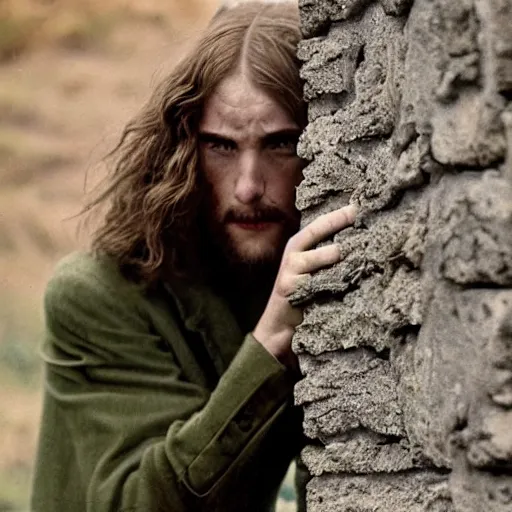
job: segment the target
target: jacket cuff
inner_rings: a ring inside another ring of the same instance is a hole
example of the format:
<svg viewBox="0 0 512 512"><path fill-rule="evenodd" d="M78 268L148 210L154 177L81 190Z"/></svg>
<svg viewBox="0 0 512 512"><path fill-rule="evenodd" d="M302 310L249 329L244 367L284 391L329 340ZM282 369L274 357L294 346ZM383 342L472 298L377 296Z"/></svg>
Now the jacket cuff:
<svg viewBox="0 0 512 512"><path fill-rule="evenodd" d="M185 445L197 447L199 439L199 450L194 453L190 450L188 460L181 460L183 482L195 496L206 496L250 444L253 449L258 437L262 437L284 408L286 402L291 400L296 377L288 370L249 333L227 370L221 378L204 409L183 425L179 433L181 448Z"/></svg>

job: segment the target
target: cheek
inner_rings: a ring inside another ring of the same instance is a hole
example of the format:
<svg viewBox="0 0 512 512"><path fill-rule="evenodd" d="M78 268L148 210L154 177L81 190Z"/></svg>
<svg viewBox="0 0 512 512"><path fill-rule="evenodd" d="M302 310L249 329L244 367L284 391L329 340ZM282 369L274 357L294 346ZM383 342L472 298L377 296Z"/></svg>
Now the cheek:
<svg viewBox="0 0 512 512"><path fill-rule="evenodd" d="M226 165L226 162L214 157L202 156L201 161L201 168L208 190L208 194L211 202L215 210L219 210L222 212L228 205L229 192L231 187L230 180L229 165Z"/></svg>
<svg viewBox="0 0 512 512"><path fill-rule="evenodd" d="M273 201L291 210L295 208L295 196L296 188L302 180L302 173L303 165L301 161L293 159L290 161L282 162L279 170L273 173L272 183L270 188Z"/></svg>

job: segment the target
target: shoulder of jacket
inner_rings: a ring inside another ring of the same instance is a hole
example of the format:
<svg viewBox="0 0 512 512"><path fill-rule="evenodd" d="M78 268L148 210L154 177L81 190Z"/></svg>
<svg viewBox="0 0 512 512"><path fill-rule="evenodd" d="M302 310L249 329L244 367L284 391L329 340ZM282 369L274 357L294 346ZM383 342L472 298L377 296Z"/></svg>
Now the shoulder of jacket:
<svg viewBox="0 0 512 512"><path fill-rule="evenodd" d="M125 278L121 273L117 264L106 256L98 256L84 252L75 252L65 257L56 265L55 270L47 286L46 299L56 298L60 300L80 301L85 299L96 300L104 300L108 297L114 298L133 299L142 294L142 287Z"/></svg>

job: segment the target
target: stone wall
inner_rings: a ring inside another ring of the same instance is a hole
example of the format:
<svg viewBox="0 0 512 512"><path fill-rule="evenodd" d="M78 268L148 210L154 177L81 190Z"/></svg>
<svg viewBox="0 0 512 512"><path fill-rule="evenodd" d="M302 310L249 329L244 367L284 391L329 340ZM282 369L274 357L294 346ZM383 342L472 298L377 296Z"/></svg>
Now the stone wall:
<svg viewBox="0 0 512 512"><path fill-rule="evenodd" d="M299 49L310 123L300 143L299 153L309 161L297 196L304 223L351 200L361 205L356 225L333 237L342 247L343 262L312 277L311 285L293 298L306 306L305 318L293 341L305 377L296 387L296 401L305 408L304 428L311 441L302 456L314 477L308 486L309 512L512 512L512 0L300 0L304 39Z"/></svg>

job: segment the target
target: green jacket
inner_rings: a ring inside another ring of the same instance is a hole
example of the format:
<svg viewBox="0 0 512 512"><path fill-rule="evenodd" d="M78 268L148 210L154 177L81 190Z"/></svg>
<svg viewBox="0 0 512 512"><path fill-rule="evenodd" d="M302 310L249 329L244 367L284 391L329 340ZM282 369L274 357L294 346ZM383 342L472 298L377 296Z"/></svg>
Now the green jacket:
<svg viewBox="0 0 512 512"><path fill-rule="evenodd" d="M226 304L208 288L173 286L150 292L123 277L112 261L75 253L61 262L48 286L45 298L46 330L42 353L46 368L44 404L32 496L32 511L37 512L69 512L244 511L264 512L273 510L277 492L291 460L299 452L301 441L300 415L291 404L294 375L282 365L249 334L244 336Z"/></svg>

